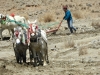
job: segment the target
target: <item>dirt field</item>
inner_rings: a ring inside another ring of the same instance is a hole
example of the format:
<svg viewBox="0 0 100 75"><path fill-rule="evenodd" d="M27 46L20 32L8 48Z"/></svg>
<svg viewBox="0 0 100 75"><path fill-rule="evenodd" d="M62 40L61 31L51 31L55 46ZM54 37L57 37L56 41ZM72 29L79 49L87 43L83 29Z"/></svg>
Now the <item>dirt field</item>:
<svg viewBox="0 0 100 75"><path fill-rule="evenodd" d="M68 35L69 31L69 29L65 30L64 29L66 25L66 24L65 20L62 24L62 26L59 31L55 34L46 34L48 35L49 59L50 63L46 66L45 67L41 66L33 67L33 65L25 64L17 64L15 58L14 52L12 46L12 42L7 39L0 41L0 75L100 75L100 32L99 34L100 28L96 29L91 26L90 27L92 20L87 20L89 21L83 20L78 20L74 22L75 27L77 28L77 32L71 35ZM29 62L29 58L28 49L27 52L27 62ZM7 33L6 29L3 33ZM98 20L100 20L99 18Z"/></svg>
<svg viewBox="0 0 100 75"><path fill-rule="evenodd" d="M15 58L14 51L12 45L12 41L9 41L9 35L7 30L6 29L3 33L4 39L3 41L0 41L0 75L100 75L100 21L100 1L98 0L54 0L30 0L1 0L0 3L0 13L9 14L12 12L13 12L16 14L27 14L29 19L33 20L37 18L43 18L44 14L48 13L48 12L53 14L51 15L56 15L54 16L55 22L60 22L60 21L62 18L64 13L61 8L62 4L68 4L69 7L72 12L72 13L74 20L74 25L77 29L76 33L70 35L69 33L70 33L65 20L63 22L60 28L57 32L56 34L50 34L52 33L47 34L48 42L48 49L49 59L50 63L46 66L42 66L32 67L34 66L30 64L17 64ZM29 62L29 54L27 49L27 63Z"/></svg>

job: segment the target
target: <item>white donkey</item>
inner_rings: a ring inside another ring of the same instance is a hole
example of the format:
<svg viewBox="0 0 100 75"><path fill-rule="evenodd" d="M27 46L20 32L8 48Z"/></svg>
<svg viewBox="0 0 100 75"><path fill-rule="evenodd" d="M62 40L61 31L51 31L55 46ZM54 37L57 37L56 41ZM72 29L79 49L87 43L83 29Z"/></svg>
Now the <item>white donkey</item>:
<svg viewBox="0 0 100 75"><path fill-rule="evenodd" d="M29 38L30 42L29 46L30 58L30 62L31 62L33 58L34 60L34 66L41 65L46 66L47 64L48 62L49 64L48 55L48 48L47 41L46 32L43 30L39 29L37 25L36 24L37 21L36 20L33 22L28 23L30 24L30 26L28 32L30 33L28 33L30 36L30 40Z"/></svg>
<svg viewBox="0 0 100 75"><path fill-rule="evenodd" d="M10 39L12 39L14 33L14 29L13 31L14 27L15 27L19 25L20 26L28 28L28 24L27 26L28 23L26 19L24 19L26 18L21 16L17 15L12 14L14 15L9 15L3 16L5 15L0 14L0 36L2 41L3 39L2 33L4 29L8 29L10 34ZM12 31L12 36L10 32L10 31Z"/></svg>
<svg viewBox="0 0 100 75"><path fill-rule="evenodd" d="M39 28L37 24L36 25L37 21L38 20L36 20L32 22L31 22L28 20L29 27L30 31L29 29L29 34L32 34L28 37L36 35L35 34L35 32L37 32ZM45 41L46 43L47 41L47 36L45 31L41 29L40 30L41 36Z"/></svg>
<svg viewBox="0 0 100 75"><path fill-rule="evenodd" d="M28 48L27 39L26 34L27 36L26 30L19 26L18 25L15 29L14 27L14 32L13 45L14 50L16 58L17 63L23 63L21 61L23 60L24 63L26 63L26 52Z"/></svg>

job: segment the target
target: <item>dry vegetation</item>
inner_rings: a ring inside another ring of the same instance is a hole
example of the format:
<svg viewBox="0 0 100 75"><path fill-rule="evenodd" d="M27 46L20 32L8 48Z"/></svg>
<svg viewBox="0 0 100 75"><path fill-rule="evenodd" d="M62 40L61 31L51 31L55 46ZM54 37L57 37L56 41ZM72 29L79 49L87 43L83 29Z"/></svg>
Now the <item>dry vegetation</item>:
<svg viewBox="0 0 100 75"><path fill-rule="evenodd" d="M76 11L74 12L73 13L73 17L76 19L82 19L83 17L82 11Z"/></svg>
<svg viewBox="0 0 100 75"><path fill-rule="evenodd" d="M75 46L75 43L72 37L71 37L67 38L67 39L64 43L65 48L69 48L70 46L70 48Z"/></svg>
<svg viewBox="0 0 100 75"><path fill-rule="evenodd" d="M79 56L82 55L84 55L88 53L87 50L88 48L85 46L80 46L79 49Z"/></svg>
<svg viewBox="0 0 100 75"><path fill-rule="evenodd" d="M96 29L100 28L100 21L96 21L96 20L92 22L91 25L92 26Z"/></svg>
<svg viewBox="0 0 100 75"><path fill-rule="evenodd" d="M41 21L47 23L45 22L50 22L55 21L54 16L52 13L47 13L45 14L41 17L39 19L40 23Z"/></svg>

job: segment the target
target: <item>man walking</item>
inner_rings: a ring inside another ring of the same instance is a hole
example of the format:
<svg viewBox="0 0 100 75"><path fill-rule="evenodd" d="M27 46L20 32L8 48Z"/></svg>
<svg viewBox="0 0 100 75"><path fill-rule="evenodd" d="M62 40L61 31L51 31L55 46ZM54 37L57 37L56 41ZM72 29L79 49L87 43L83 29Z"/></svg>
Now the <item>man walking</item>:
<svg viewBox="0 0 100 75"><path fill-rule="evenodd" d="M71 33L73 33L73 29L76 33L76 30L73 25L73 21L72 16L70 10L68 10L68 6L66 5L62 7L64 8L63 9L65 13L65 16L62 18L65 20L67 20L68 28L69 28Z"/></svg>

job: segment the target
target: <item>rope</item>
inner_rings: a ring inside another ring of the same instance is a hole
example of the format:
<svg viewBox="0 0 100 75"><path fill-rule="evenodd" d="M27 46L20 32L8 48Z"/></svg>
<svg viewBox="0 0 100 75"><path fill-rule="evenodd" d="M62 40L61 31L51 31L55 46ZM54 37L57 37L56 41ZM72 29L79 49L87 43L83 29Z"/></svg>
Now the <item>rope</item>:
<svg viewBox="0 0 100 75"><path fill-rule="evenodd" d="M14 20L9 19L7 15L7 18L8 22L15 22L15 23L24 27L29 28L28 25L20 22L18 22Z"/></svg>
<svg viewBox="0 0 100 75"><path fill-rule="evenodd" d="M1 24L3 25L7 23L6 22L5 20L1 20Z"/></svg>
<svg viewBox="0 0 100 75"><path fill-rule="evenodd" d="M59 24L59 22L52 22L52 23L41 25L40 28L47 29L45 28L51 27L55 25Z"/></svg>

